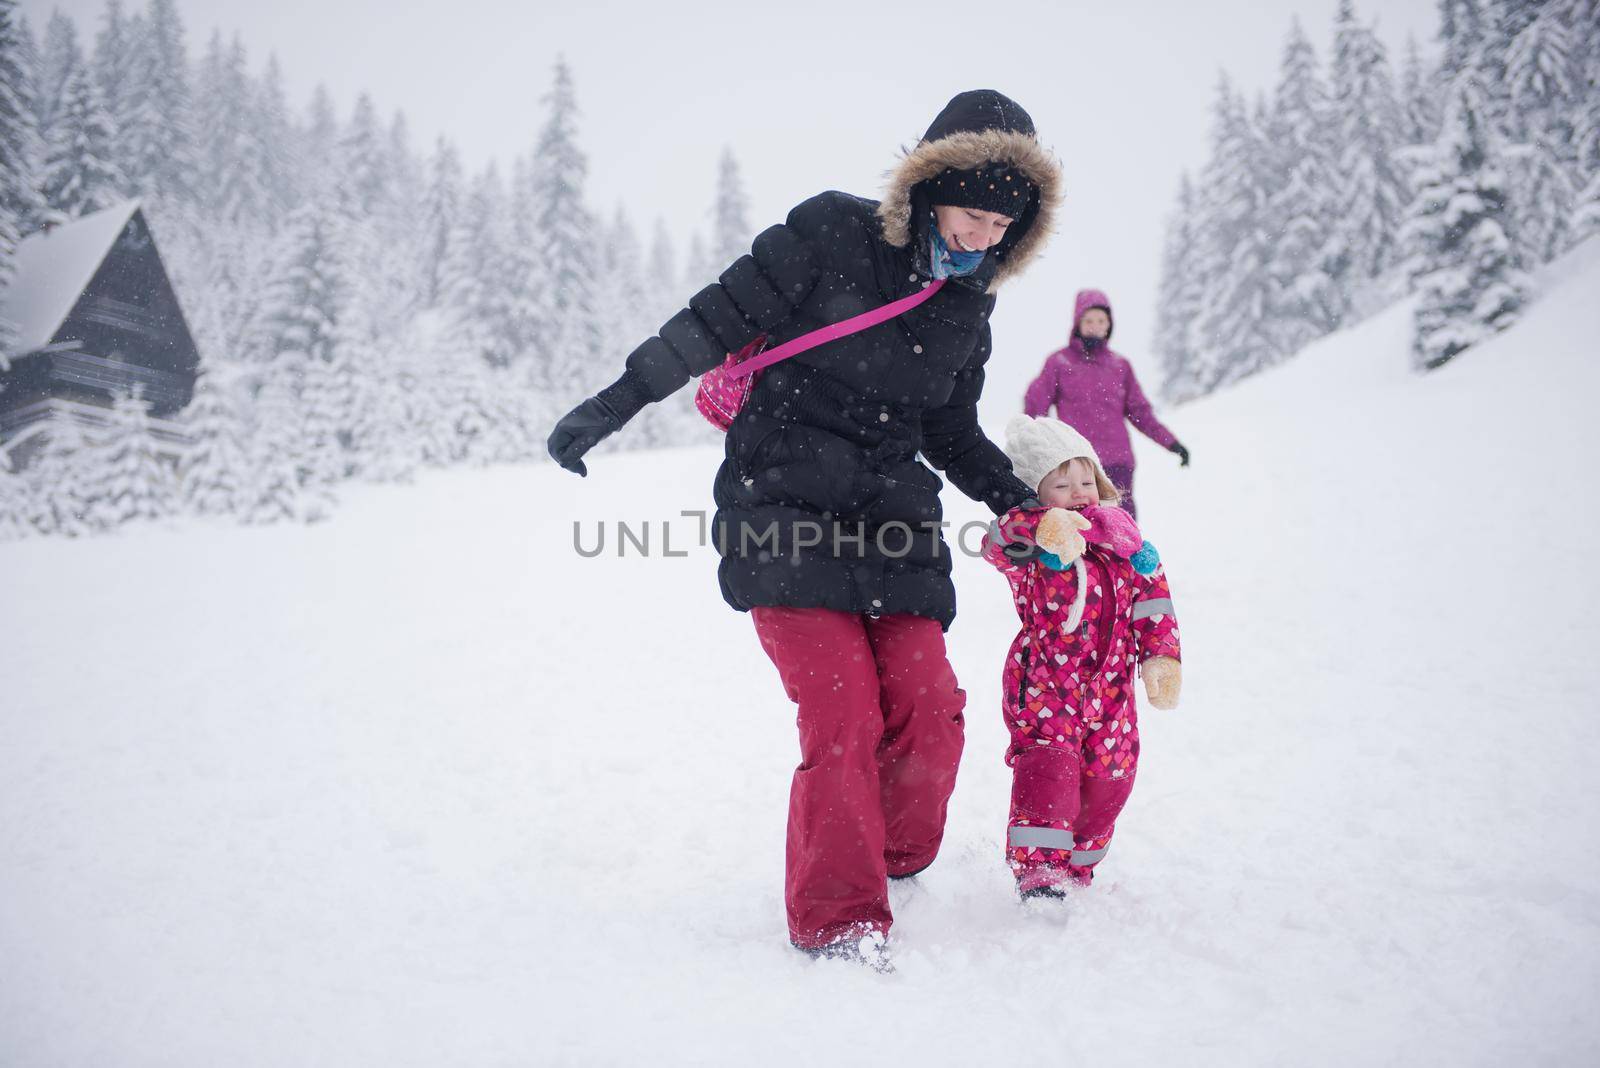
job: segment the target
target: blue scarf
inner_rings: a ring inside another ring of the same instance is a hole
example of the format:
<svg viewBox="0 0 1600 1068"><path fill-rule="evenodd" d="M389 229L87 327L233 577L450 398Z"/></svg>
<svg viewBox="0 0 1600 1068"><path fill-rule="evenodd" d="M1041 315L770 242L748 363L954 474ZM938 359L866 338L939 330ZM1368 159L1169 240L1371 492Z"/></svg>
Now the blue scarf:
<svg viewBox="0 0 1600 1068"><path fill-rule="evenodd" d="M977 270L985 256L985 252L968 252L951 249L945 241L934 219L930 224L930 268L934 279L942 279L952 276L965 276Z"/></svg>

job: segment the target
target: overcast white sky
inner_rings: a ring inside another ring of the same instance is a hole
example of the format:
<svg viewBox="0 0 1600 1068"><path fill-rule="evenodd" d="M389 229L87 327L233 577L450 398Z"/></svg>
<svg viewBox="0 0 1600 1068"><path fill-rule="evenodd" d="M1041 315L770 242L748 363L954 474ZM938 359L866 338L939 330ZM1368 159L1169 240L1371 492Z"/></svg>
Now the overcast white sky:
<svg viewBox="0 0 1600 1068"><path fill-rule="evenodd" d="M1272 89L1291 17L1298 14L1325 64L1337 0L1230 0L1097 3L809 2L801 4L612 2L520 3L491 0L177 0L196 57L214 30L240 34L257 71L276 52L296 106L324 81L344 114L365 89L384 114L404 110L419 149L442 133L457 143L471 168L526 151L536 135L555 56L564 52L574 71L593 203L608 215L621 200L645 235L659 214L679 236L706 214L720 148L732 146L744 170L757 229L780 219L794 203L828 187L876 196L898 145L913 143L948 97L965 88L993 87L1022 102L1065 165L1067 198L1062 226L1039 265L1003 292L996 317L997 385L1020 390L1045 352L1064 341L1073 292L1084 285L1107 289L1117 310L1116 344L1154 384L1148 355L1163 225L1182 168L1198 166L1205 157L1209 109L1219 68L1249 92ZM1438 20L1432 0L1359 1L1358 18L1375 19L1397 66L1409 32L1431 53ZM88 45L103 13L103 0L22 1L37 34L55 5L75 18Z"/></svg>

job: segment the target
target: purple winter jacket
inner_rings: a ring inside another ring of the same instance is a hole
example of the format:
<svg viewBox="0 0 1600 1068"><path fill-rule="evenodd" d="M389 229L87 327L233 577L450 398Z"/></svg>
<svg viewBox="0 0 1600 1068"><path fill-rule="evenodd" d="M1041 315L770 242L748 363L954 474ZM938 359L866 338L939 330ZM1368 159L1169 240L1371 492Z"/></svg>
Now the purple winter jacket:
<svg viewBox="0 0 1600 1068"><path fill-rule="evenodd" d="M1084 349L1076 327L1088 309L1101 306L1111 315L1110 303L1103 292L1086 288L1076 295L1072 337L1068 346L1049 355L1039 376L1030 384L1025 397L1025 413L1031 417L1049 414L1053 404L1059 418L1082 433L1098 453L1103 466L1133 466L1132 445L1125 425L1129 422L1162 447L1170 449L1177 439L1156 417L1127 360L1105 346L1093 355Z"/></svg>

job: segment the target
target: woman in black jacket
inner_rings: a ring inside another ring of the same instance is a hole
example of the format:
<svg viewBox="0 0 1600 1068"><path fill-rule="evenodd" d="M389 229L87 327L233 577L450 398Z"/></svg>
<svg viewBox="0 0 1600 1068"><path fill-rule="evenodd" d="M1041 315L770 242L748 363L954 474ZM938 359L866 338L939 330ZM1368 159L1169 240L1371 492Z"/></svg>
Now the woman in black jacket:
<svg viewBox="0 0 1600 1068"><path fill-rule="evenodd" d="M764 332L772 346L915 293L938 277L948 281L932 298L898 318L801 353L762 372L729 431L714 487L720 584L730 606L752 612L759 637L799 710L802 757L791 792L786 899L792 943L812 952L868 957L879 964L890 918L885 879L912 875L933 862L961 750L963 694L945 655L943 635L956 613L949 548L941 535L940 481L918 455L998 516L1033 494L977 423L996 287L1025 267L1046 241L1059 198L1059 163L1038 143L1028 113L1001 93L981 89L956 96L896 167L881 203L834 191L804 201L631 355L621 378L560 420L548 448L560 465L584 475L583 454L652 401L660 401Z"/></svg>

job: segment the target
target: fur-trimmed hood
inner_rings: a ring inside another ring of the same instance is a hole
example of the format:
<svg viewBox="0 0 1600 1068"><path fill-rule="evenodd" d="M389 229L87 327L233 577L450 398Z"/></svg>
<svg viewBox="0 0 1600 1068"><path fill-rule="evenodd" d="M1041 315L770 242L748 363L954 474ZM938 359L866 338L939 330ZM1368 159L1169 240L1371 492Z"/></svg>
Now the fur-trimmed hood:
<svg viewBox="0 0 1600 1068"><path fill-rule="evenodd" d="M995 262L989 286L990 290L1022 271L1041 250L1053 231L1062 194L1060 162L1037 141L1030 118L1018 105L991 89L959 94L946 106L920 143L908 151L888 176L888 185L878 207L884 240L897 247L909 247L918 231L915 218L919 205L918 185L948 169L970 170L988 161L1001 161L1017 169L1039 191L1027 211L1012 224L1003 240L988 253Z"/></svg>

